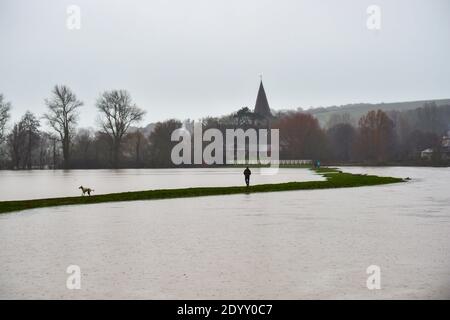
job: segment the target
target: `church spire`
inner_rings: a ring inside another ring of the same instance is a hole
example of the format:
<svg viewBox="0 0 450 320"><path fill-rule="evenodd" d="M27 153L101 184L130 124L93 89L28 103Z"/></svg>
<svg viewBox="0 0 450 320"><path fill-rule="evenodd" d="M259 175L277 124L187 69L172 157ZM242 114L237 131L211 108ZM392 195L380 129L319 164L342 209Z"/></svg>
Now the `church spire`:
<svg viewBox="0 0 450 320"><path fill-rule="evenodd" d="M269 118L272 116L271 113L266 94L263 86L262 77L261 78L261 79L257 97L254 110L254 113L259 115L265 118Z"/></svg>

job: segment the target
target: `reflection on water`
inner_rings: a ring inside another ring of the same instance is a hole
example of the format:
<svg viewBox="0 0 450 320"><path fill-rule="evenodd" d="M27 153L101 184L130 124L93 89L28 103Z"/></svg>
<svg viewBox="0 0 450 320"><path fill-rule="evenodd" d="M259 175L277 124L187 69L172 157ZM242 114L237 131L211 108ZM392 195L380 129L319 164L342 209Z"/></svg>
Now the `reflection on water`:
<svg viewBox="0 0 450 320"><path fill-rule="evenodd" d="M206 168L204 169L132 169L110 170L60 170L0 171L0 200L16 200L54 197L79 196L81 191L77 188L81 185L90 187L95 190L94 194L99 194L167 188L173 188L217 186L235 186L244 184L243 169L239 168ZM280 169L276 175L262 175L259 168L252 169L251 183L256 184L301 181L323 180L323 177L309 170Z"/></svg>
<svg viewBox="0 0 450 320"><path fill-rule="evenodd" d="M0 298L141 298L145 299L170 298L386 298L450 298L450 170L441 168L343 168L347 171L412 178L412 182L370 187L286 192L116 203L36 209L22 212L0 215ZM80 265L82 273L82 290L69 290L64 286L68 275L64 272L69 264ZM367 290L366 285L368 265L378 265L381 269L381 290Z"/></svg>

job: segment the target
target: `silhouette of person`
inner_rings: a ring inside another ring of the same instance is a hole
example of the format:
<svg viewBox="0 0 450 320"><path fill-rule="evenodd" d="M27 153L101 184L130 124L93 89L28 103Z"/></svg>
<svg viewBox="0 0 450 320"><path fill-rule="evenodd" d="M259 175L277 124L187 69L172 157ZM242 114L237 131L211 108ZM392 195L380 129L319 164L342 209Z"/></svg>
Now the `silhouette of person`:
<svg viewBox="0 0 450 320"><path fill-rule="evenodd" d="M251 171L248 166L247 168L246 166L246 168L243 173L245 177L245 182L248 188L250 181L250 179Z"/></svg>

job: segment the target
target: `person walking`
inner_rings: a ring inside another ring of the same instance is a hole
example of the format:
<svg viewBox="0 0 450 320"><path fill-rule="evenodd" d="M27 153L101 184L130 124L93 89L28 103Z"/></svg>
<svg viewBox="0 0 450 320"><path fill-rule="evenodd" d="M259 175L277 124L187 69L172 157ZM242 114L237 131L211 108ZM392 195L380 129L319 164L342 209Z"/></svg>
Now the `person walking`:
<svg viewBox="0 0 450 320"><path fill-rule="evenodd" d="M245 177L245 182L247 186L248 187L250 183L250 179L251 171L248 166L247 166L243 173Z"/></svg>

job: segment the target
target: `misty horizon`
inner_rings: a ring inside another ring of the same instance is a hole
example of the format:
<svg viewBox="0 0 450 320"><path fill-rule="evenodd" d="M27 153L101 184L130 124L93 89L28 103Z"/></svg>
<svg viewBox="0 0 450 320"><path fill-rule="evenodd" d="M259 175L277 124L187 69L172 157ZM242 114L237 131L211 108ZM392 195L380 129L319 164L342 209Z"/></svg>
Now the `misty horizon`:
<svg viewBox="0 0 450 320"><path fill-rule="evenodd" d="M188 4L181 2L166 4L160 1L95 1L41 1L37 3L7 0L0 4L0 34L6 43L0 54L0 87L6 101L12 102L11 123L19 120L27 109L40 116L46 110L44 99L49 97L55 84L67 84L85 104L80 110L79 127L97 127L95 102L102 92L113 89L124 89L130 92L133 101L147 112L140 125L171 119L192 119L229 114L245 106L253 109L261 73L271 109L276 110L336 106L359 103L385 103L450 98L450 63L447 58L450 34L449 3L445 1L422 2L418 1L377 1L381 11L381 30L369 30L366 25L368 1L323 2L319 4L309 1L245 1L210 2L197 0ZM68 6L75 4L81 8L81 29L69 30L66 25Z"/></svg>

